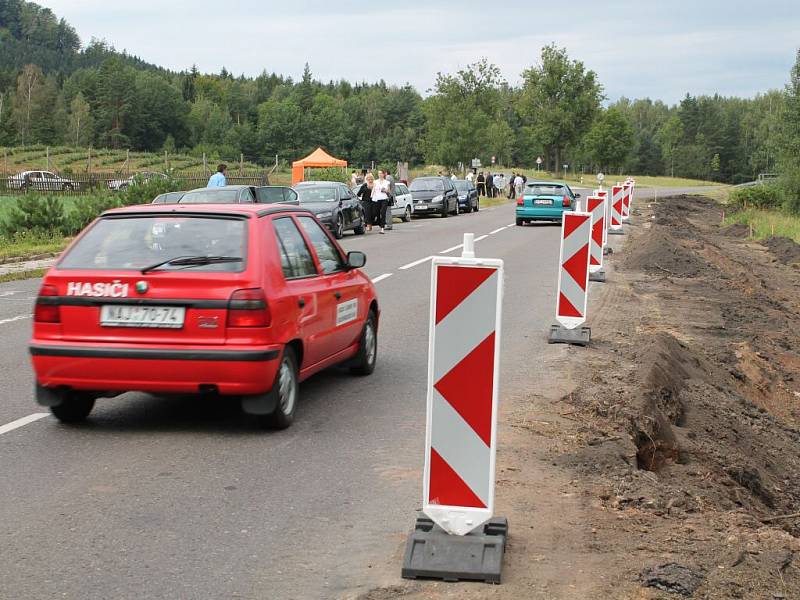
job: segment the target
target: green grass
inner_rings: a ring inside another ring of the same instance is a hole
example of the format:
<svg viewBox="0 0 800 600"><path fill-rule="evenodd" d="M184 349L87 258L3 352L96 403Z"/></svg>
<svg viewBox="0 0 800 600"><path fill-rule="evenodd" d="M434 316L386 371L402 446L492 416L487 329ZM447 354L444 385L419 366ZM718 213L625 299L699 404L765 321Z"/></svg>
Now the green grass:
<svg viewBox="0 0 800 600"><path fill-rule="evenodd" d="M12 273L0 274L0 283L4 283L14 281L42 278L48 269L44 268L45 269L37 269L13 272Z"/></svg>
<svg viewBox="0 0 800 600"><path fill-rule="evenodd" d="M57 234L49 235L39 235L29 232L24 232L16 235L12 238L0 237L0 264L11 258L28 257L61 252L69 243L70 239Z"/></svg>
<svg viewBox="0 0 800 600"><path fill-rule="evenodd" d="M724 225L743 224L752 228L752 239L762 240L772 237L787 237L800 244L800 216L788 214L781 211L754 209L753 208L734 212L725 216Z"/></svg>
<svg viewBox="0 0 800 600"><path fill-rule="evenodd" d="M487 208L491 207L504 205L513 201L509 199L504 197L487 198L489 197L482 197L479 203L481 208Z"/></svg>

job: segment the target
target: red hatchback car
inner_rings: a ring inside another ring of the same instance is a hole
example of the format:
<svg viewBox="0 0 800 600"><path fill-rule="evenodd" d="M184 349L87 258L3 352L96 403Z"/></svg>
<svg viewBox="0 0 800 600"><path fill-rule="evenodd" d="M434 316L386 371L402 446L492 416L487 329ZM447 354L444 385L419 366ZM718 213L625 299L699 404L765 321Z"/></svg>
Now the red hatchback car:
<svg viewBox="0 0 800 600"><path fill-rule="evenodd" d="M312 213L289 205L147 205L107 211L82 232L45 276L36 304L30 350L36 377L36 399L65 423L86 419L97 398L114 396L129 390L162 394L211 393L241 397L242 409L272 427L283 428L292 424L300 381L327 367L345 363L355 374L368 375L375 369L379 310L374 285L359 269L367 262L363 252L345 253Z"/></svg>

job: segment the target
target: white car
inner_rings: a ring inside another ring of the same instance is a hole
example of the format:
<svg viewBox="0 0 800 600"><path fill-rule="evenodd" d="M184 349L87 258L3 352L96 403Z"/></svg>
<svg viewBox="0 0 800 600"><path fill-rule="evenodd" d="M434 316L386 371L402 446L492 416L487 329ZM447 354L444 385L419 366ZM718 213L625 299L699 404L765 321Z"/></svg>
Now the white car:
<svg viewBox="0 0 800 600"><path fill-rule="evenodd" d="M391 211L392 217L399 217L405 222L410 222L413 212L413 199L411 193L406 185L398 182L399 183L395 183L395 199Z"/></svg>
<svg viewBox="0 0 800 600"><path fill-rule="evenodd" d="M155 179L162 179L166 180L168 177L162 173L150 172L141 172L124 179L108 180L108 187L110 190L119 191L127 189L129 187L138 183L146 183Z"/></svg>
<svg viewBox="0 0 800 600"><path fill-rule="evenodd" d="M9 189L27 189L43 191L67 191L78 190L80 186L78 182L65 178L59 176L49 171L24 171L8 178L7 185Z"/></svg>

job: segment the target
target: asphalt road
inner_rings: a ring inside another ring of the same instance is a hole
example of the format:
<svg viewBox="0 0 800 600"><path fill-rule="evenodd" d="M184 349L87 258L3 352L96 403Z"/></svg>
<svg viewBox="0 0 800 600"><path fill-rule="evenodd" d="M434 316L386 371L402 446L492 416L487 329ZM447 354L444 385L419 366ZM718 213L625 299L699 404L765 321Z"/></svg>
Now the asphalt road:
<svg viewBox="0 0 800 600"><path fill-rule="evenodd" d="M364 250L368 256L366 271L376 282L382 309L378 367L370 378L355 378L334 369L303 383L295 424L283 433L258 431L233 403L161 398L135 393L99 402L86 425L66 427L47 415L9 431L3 426L43 412L32 400L33 379L26 347L31 325L31 306L38 280L0 284L0 597L20 600L30 598L337 598L398 581L404 541L420 505L424 434L430 265L426 258L440 253L459 254L463 232L475 232L477 256L505 259L506 271L501 367L501 396L536 386L547 374L547 356L562 360L569 348L546 345L546 332L553 320L560 227L549 225L515 227L513 204L453 218L425 218L398 225L385 235L346 236L343 247ZM640 190L637 197L643 202L652 191Z"/></svg>

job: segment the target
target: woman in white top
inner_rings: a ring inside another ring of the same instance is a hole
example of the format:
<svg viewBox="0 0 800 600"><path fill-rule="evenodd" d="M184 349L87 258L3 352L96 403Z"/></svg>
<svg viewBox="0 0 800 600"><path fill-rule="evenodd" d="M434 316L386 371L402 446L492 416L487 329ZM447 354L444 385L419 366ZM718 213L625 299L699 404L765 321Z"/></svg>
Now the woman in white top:
<svg viewBox="0 0 800 600"><path fill-rule="evenodd" d="M386 178L386 171L382 170L379 173L379 178L374 183L371 199L373 203L373 207L377 216L381 234L385 234L386 215L389 197L390 183Z"/></svg>

